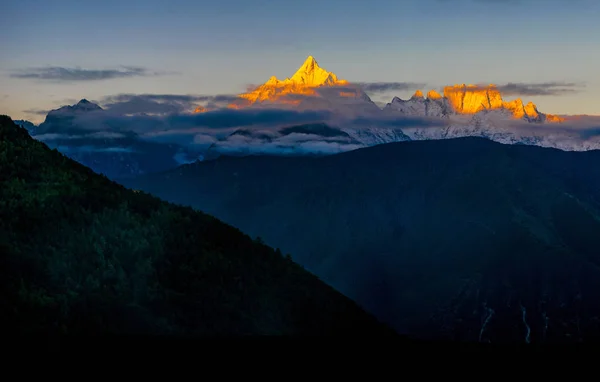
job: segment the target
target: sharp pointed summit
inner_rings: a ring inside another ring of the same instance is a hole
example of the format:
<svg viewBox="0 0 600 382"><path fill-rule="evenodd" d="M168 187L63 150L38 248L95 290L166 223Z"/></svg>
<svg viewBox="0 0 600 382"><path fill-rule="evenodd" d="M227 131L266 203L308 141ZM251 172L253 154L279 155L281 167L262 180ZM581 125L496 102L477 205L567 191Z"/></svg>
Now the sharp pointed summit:
<svg viewBox="0 0 600 382"><path fill-rule="evenodd" d="M268 81L254 89L253 91L239 95L240 99L229 106L231 108L238 108L247 106L259 102L275 102L289 104L299 104L301 100L285 97L289 95L306 95L304 96L316 95L315 88L323 86L327 86L348 85L348 81L339 79L334 73L330 72L319 66L315 58L310 54L303 63L291 77L283 80L279 80L274 76L270 77Z"/></svg>
<svg viewBox="0 0 600 382"><path fill-rule="evenodd" d="M347 81L339 80L335 74L327 71L319 66L316 60L313 56L308 56L302 65L291 78L283 81L290 81L294 83L312 87L327 85L334 85L344 83Z"/></svg>
<svg viewBox="0 0 600 382"><path fill-rule="evenodd" d="M424 96L421 90L416 90L412 97L410 98L415 99L420 99L424 98Z"/></svg>
<svg viewBox="0 0 600 382"><path fill-rule="evenodd" d="M307 68L305 69L311 68L318 67L318 64L316 60L313 56L309 55L303 64L301 68Z"/></svg>

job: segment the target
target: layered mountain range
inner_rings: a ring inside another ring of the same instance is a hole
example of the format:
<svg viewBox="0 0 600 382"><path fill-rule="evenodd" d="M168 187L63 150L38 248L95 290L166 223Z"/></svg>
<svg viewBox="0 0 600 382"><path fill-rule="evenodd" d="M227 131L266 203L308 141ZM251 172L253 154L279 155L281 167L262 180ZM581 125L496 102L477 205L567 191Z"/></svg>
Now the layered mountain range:
<svg viewBox="0 0 600 382"><path fill-rule="evenodd" d="M227 106L234 109L267 107L290 108L296 110L316 109L332 111L334 116L326 121L313 121L310 126L322 122L350 137L342 142L338 139L332 144L330 137L325 139L317 133L306 134L302 137L288 134L299 126L287 126L265 129L258 127L221 138L209 148L214 152L225 152L229 154L272 153L278 150L287 154L306 154L306 141L311 141L312 153L331 153L384 143L408 140L441 139L476 136L508 144L525 144L579 151L600 148L600 143L597 139L587 137L583 140L580 135L559 127L564 119L558 116L541 112L533 102L525 103L522 99L504 100L497 85L456 84L444 87L443 94L431 89L426 95L418 89L408 101L395 97L381 110L357 84L353 84L320 67L314 57L309 56L300 68L289 78L282 80L273 77L250 92L239 95L239 99ZM303 146L289 144L297 139L301 140ZM211 110L200 106L196 112L205 112Z"/></svg>
<svg viewBox="0 0 600 382"><path fill-rule="evenodd" d="M483 86L468 84L456 85L444 87L443 96L434 90L430 90L425 98L421 90L417 90L409 100L403 100L396 96L385 106L384 110L399 112L406 115L417 116L446 117L450 115L471 115L488 110L507 110L516 118L532 122L562 122L563 118L553 115L539 112L536 105L531 102L525 104L520 98L510 101L504 101L496 85ZM287 104L297 106L310 104L309 99L314 106L323 106L311 98L354 98L375 106L374 102L361 90L360 86L343 79L339 79L337 75L320 67L313 56L309 56L302 65L291 77L279 81L274 75L268 81L249 92L240 94L239 99L227 106L231 108L239 108L269 104ZM203 106L199 106L195 111L200 112L211 111Z"/></svg>
<svg viewBox="0 0 600 382"><path fill-rule="evenodd" d="M85 99L75 104L50 111L42 124L36 126L26 121L19 122L35 137L97 171L118 178L167 169L181 164L225 154L234 155L263 154L284 155L331 154L379 144L411 140L441 139L476 136L507 144L527 144L573 151L600 149L600 139L593 135L588 136L568 127L560 117L540 112L535 104L517 99L505 101L496 85L483 86L462 84L444 87L442 95L434 89L425 94L418 89L408 101L396 97L381 109L358 84L354 84L319 66L314 57L309 56L292 76L282 80L272 77L265 83L246 93L241 94L224 109L248 110L257 109L291 110L299 113L317 111L314 118L301 123L271 121L266 124L254 123L231 126L217 134L214 128L207 139L204 132L200 138L208 144L199 146L195 134L190 133L188 142L174 137L169 143L153 138L151 133L141 137L136 132L160 132L156 135L163 138L169 130L211 127L198 120L192 119L182 127L161 116L119 115ZM213 111L209 105L197 106L193 116ZM209 118L214 123L216 118Z"/></svg>
<svg viewBox="0 0 600 382"><path fill-rule="evenodd" d="M25 130L13 124L9 117L0 115L0 270L0 330L3 339L16 335L42 335L44 344L54 343L62 335L85 336L86 340L106 334L125 334L170 336L335 335L395 336L393 330L383 325L353 302L275 250L208 215L166 203L148 195L123 188L31 138Z"/></svg>
<svg viewBox="0 0 600 382"><path fill-rule="evenodd" d="M161 142L143 139L133 130L133 126L125 119L112 118L101 106L82 98L77 104L65 106L50 111L43 122L38 127L28 121L18 121L19 125L27 129L31 136L95 171L111 178L121 178L150 172L163 171L185 163L189 163L198 159L198 153L191 151L185 146L169 142Z"/></svg>
<svg viewBox="0 0 600 382"><path fill-rule="evenodd" d="M600 333L600 251L600 151L570 152L532 146L499 144L484 138L464 138L390 143L322 157L228 156L183 166L161 174L149 174L123 181L124 185L149 192L167 200L201 209L291 254L295 260L402 333L420 337L487 342L569 342L596 338ZM313 126L312 131L341 140L346 138L322 126Z"/></svg>

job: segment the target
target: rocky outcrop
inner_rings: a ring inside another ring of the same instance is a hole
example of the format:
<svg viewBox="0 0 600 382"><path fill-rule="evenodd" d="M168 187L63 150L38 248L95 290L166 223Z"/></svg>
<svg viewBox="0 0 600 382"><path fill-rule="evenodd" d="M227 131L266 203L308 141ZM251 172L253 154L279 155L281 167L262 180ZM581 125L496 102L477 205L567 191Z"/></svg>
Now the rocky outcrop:
<svg viewBox="0 0 600 382"><path fill-rule="evenodd" d="M320 67L314 57L309 56L299 68L291 77L281 80L273 76L263 84L246 93L240 94L236 100L228 105L227 108L238 109L249 107L267 107L274 104L280 107L298 110L334 110L344 115L364 112L368 113L381 112L379 108L359 86L352 85L348 81L338 78L337 75ZM210 111L206 106L202 105L196 108L195 112L199 113Z"/></svg>
<svg viewBox="0 0 600 382"><path fill-rule="evenodd" d="M299 104L302 100L302 96L312 96L316 95L315 88L322 86L348 85L347 81L341 80L333 73L327 71L319 66L314 57L309 56L302 65L291 78L280 80L273 76L265 83L250 92L242 94L239 97L247 102L239 102L235 104L241 105L267 101L272 102L295 104Z"/></svg>
<svg viewBox="0 0 600 382"><path fill-rule="evenodd" d="M427 93L427 98L424 97L421 90L417 90L413 96L408 100L403 100L398 97L394 97L391 103L388 103L384 109L388 111L398 112L405 115L416 116L422 116L443 118L447 118L451 113L448 101L433 90Z"/></svg>
<svg viewBox="0 0 600 382"><path fill-rule="evenodd" d="M407 102L395 96L391 103L386 105L387 109L414 116L423 116L446 117L452 114L460 114L473 115L486 110L508 110L514 118L526 120L530 122L562 122L562 118L553 115L540 113L535 105L531 102L524 104L520 98L510 101L504 101L498 88L492 84L488 86L468 85L463 84L444 87L443 96L433 90L429 91L426 98L422 97L422 91L417 91Z"/></svg>
<svg viewBox="0 0 600 382"><path fill-rule="evenodd" d="M416 90L416 91L412 97L410 98L413 99L420 99L424 98L423 94L421 90Z"/></svg>
<svg viewBox="0 0 600 382"><path fill-rule="evenodd" d="M427 94L427 98L433 100L441 99L442 97L438 92L434 90L430 90Z"/></svg>

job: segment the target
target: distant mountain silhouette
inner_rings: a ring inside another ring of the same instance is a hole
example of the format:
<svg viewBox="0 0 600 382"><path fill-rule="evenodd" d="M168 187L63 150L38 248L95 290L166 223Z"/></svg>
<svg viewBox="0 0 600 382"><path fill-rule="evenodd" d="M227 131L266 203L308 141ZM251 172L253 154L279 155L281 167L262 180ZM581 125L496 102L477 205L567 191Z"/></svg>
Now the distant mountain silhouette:
<svg viewBox="0 0 600 382"><path fill-rule="evenodd" d="M153 334L181 336L258 335L343 335L395 336L394 331L383 325L348 299L275 250L208 215L161 201L149 195L126 189L31 138L25 129L17 126L7 116L0 116L0 282L0 313L2 338L7 334Z"/></svg>
<svg viewBox="0 0 600 382"><path fill-rule="evenodd" d="M104 119L106 111L96 104L82 98L77 104L64 106L58 109L52 110L48 113L43 123L37 126L27 121L13 121L18 125L27 129L32 137L56 149L70 158L110 178L124 178L145 173L164 171L185 163L191 163L200 157L199 153L189 151L183 146L177 144L152 141L143 139L136 133L130 130L128 123L121 123Z"/></svg>
<svg viewBox="0 0 600 382"><path fill-rule="evenodd" d="M163 173L143 176L122 183L166 199L199 208L294 255L294 259L401 332L424 338L442 338L487 342L527 342L578 341L600 335L600 165L600 151L568 152L525 145L504 145L480 138L456 139L391 143L326 157L222 157L213 161L199 162Z"/></svg>

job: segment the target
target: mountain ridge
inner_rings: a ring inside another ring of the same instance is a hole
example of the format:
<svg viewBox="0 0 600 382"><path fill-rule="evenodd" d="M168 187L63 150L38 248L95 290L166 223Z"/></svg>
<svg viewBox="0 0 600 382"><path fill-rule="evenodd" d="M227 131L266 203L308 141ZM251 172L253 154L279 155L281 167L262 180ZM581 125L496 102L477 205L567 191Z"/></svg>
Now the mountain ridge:
<svg viewBox="0 0 600 382"><path fill-rule="evenodd" d="M128 334L179 336L286 335L339 335L396 336L394 332L349 300L276 250L209 215L165 202L142 192L126 189L30 137L26 130L14 124L9 117L0 115L0 230L0 302L1 332L5 334L30 334L46 336Z"/></svg>
<svg viewBox="0 0 600 382"><path fill-rule="evenodd" d="M411 98L406 101L396 97L383 108L410 115L446 117L450 114L474 115L481 111L502 109L510 111L515 119L521 119L531 122L546 122L559 123L565 121L560 116L540 113L533 102L524 103L520 98L509 101L504 101L496 85L492 84L485 86L469 84L457 84L450 86L444 86L443 96L434 90L430 90L425 98L421 90L417 90ZM281 80L273 76L268 80L251 91L239 94L237 100L231 103L226 107L236 109L243 108L267 102L283 105L299 106L306 97L322 97L316 90L321 87L345 87L334 95L338 97L363 98L366 103L373 103L368 96L361 94L360 87L346 80L338 79L337 75L320 67L313 56L309 56L291 77ZM195 110L196 114L212 110L203 106L199 106ZM432 111L428 110L428 106L434 107ZM329 93L330 98L335 94Z"/></svg>
<svg viewBox="0 0 600 382"><path fill-rule="evenodd" d="M402 333L421 337L487 342L569 342L595 338L600 332L599 321L600 259L596 250L600 243L600 165L600 151L572 152L534 146L501 144L477 136L443 140L409 141L385 144L322 157L229 157L187 165L162 174L146 175L124 183L178 203L202 209L264 238L266 242L291 252L299 262ZM328 248L325 257L318 250Z"/></svg>
<svg viewBox="0 0 600 382"><path fill-rule="evenodd" d="M408 101L395 96L390 103L386 104L384 109L397 111L407 115L418 116L429 116L447 118L450 114L465 115L475 115L483 111L498 110L509 110L513 118L524 120L528 122L546 122L557 123L564 122L565 119L556 115L540 113L536 105L530 101L525 105L520 97L510 101L505 101L496 85L481 86L470 84L456 84L444 87L443 96L434 90L430 90L425 98L421 90L417 90Z"/></svg>
<svg viewBox="0 0 600 382"><path fill-rule="evenodd" d="M271 76L268 81L249 92L238 95L240 99L229 104L228 107L236 109L250 106L257 103L268 102L274 102L292 105L299 105L302 100L293 96L317 96L315 89L322 86L341 86L350 84L347 80L338 79L337 75L320 67L314 56L308 56L304 62L291 77L280 80L274 76ZM200 106L194 112L205 112L210 110Z"/></svg>

